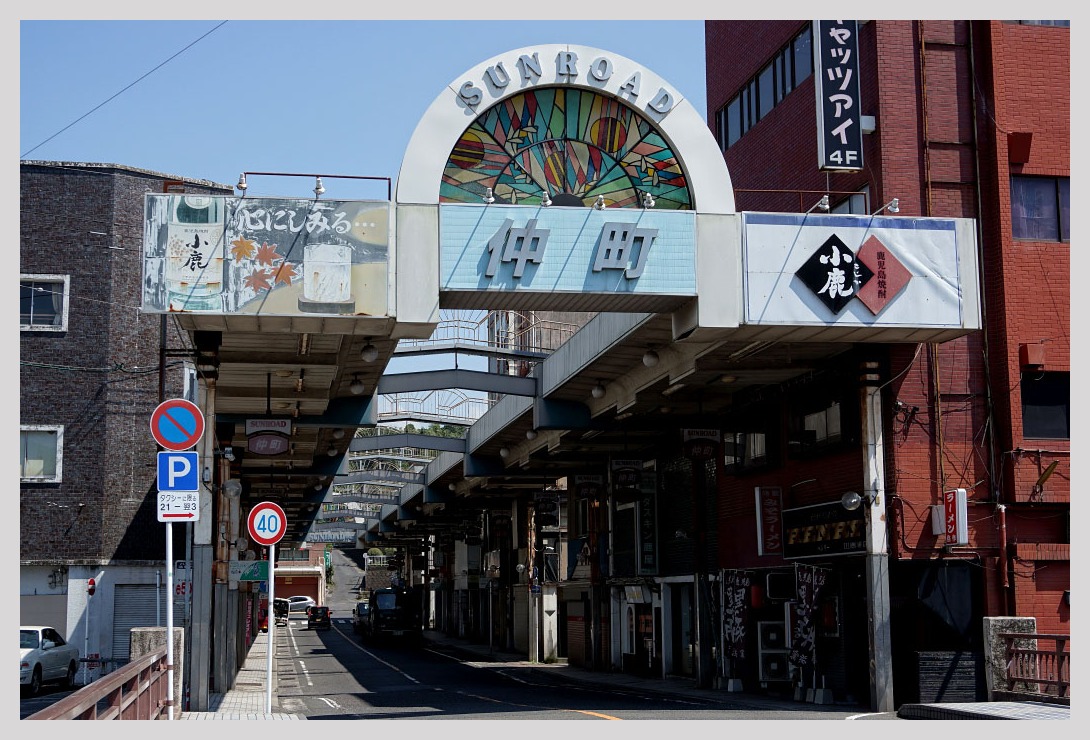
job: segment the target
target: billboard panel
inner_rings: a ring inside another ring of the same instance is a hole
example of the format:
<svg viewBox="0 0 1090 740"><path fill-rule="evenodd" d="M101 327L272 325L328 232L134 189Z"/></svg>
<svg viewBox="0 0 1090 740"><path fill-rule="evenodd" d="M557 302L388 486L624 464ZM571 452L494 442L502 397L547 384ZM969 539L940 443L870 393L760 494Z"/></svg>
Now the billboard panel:
<svg viewBox="0 0 1090 740"><path fill-rule="evenodd" d="M390 205L384 201L343 201L148 193L145 200L142 310L149 313L184 312L219 314L386 316L388 308Z"/></svg>

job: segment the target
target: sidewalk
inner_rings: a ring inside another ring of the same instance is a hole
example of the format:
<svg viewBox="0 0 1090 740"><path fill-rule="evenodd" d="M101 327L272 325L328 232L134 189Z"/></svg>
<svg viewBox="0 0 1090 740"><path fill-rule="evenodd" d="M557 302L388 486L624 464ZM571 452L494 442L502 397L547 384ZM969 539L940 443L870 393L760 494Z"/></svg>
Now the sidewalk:
<svg viewBox="0 0 1090 740"><path fill-rule="evenodd" d="M277 691L278 660L273 662L273 683L271 695L271 712L265 712L270 700L267 691L267 679L268 633L258 632L243 665L236 678L234 687L225 693L212 693L209 697L209 710L204 712L184 711L176 718L182 720L306 720L306 716L280 712ZM280 628L276 630L278 643L287 630ZM280 651L285 650L287 645L285 640Z"/></svg>
<svg viewBox="0 0 1090 740"><path fill-rule="evenodd" d="M871 714L867 708L844 705L820 705L753 694L730 693L722 689L699 688L693 679L674 677L665 679L645 678L615 672L593 671L567 665L566 658L554 663L532 663L521 655L447 636L437 631L425 631L425 641L432 646L461 653L468 659L495 665L533 668L563 682L622 688L717 701L734 698L755 710L784 711L848 711L876 719L993 719L1070 720L1070 707L1031 701L1005 702L905 704L895 713ZM178 720L306 720L305 715L283 712L279 705L277 673L280 661L274 661L271 712L266 712L267 699L266 686L268 634L259 632L231 691L221 694L215 693L210 696L208 712L182 712ZM277 630L278 640L285 635L285 630ZM285 639L280 651L288 649Z"/></svg>

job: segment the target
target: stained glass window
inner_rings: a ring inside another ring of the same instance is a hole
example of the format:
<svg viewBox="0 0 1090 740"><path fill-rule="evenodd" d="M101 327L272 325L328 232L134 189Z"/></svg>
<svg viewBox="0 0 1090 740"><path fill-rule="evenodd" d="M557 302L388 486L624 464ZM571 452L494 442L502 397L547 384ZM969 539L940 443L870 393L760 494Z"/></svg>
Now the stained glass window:
<svg viewBox="0 0 1090 740"><path fill-rule="evenodd" d="M685 173L670 146L650 121L622 102L590 91L572 88L540 88L505 99L481 115L460 137L445 166L440 193L440 202L481 203L490 187L496 203L538 205L546 190L554 206L591 206L601 194L607 207L641 207L644 192L654 197L656 209L689 209L693 207Z"/></svg>

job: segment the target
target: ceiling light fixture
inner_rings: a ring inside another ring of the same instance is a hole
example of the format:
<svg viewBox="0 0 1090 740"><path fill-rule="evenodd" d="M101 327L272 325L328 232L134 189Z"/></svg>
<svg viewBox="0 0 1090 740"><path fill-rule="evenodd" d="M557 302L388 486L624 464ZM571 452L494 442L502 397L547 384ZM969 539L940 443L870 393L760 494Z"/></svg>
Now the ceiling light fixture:
<svg viewBox="0 0 1090 740"><path fill-rule="evenodd" d="M604 397L606 393L606 387L599 380L591 390L592 397L596 399L600 399Z"/></svg>
<svg viewBox="0 0 1090 740"><path fill-rule="evenodd" d="M643 354L642 361L645 366L649 368L655 367L659 362L659 357L658 353L651 349L649 349Z"/></svg>
<svg viewBox="0 0 1090 740"><path fill-rule="evenodd" d="M593 206L595 210L603 210L605 207L605 200L603 195L599 195L595 201Z"/></svg>
<svg viewBox="0 0 1090 740"><path fill-rule="evenodd" d="M369 339L368 340L364 347L362 348L360 356L362 361L370 363L375 361L378 357L378 349Z"/></svg>
<svg viewBox="0 0 1090 740"><path fill-rule="evenodd" d="M661 392L663 396L669 396L679 391L685 387L685 383L676 383L669 386Z"/></svg>
<svg viewBox="0 0 1090 740"><path fill-rule="evenodd" d="M530 429L526 431L525 435L528 440L535 440L538 435L537 431L533 429Z"/></svg>
<svg viewBox="0 0 1090 740"><path fill-rule="evenodd" d="M334 439L342 439L345 435L344 429L338 428L333 430L332 435Z"/></svg>
<svg viewBox="0 0 1090 740"><path fill-rule="evenodd" d="M333 457L337 456L338 452L335 446L331 445L326 450L327 457Z"/></svg>
<svg viewBox="0 0 1090 740"><path fill-rule="evenodd" d="M353 379L349 387L350 390L353 395L362 395L365 389L364 383L359 378L358 372L353 375Z"/></svg>
<svg viewBox="0 0 1090 740"><path fill-rule="evenodd" d="M737 381L737 377L733 375L727 374L719 376L718 381L724 384L729 384L733 383Z"/></svg>
<svg viewBox="0 0 1090 740"><path fill-rule="evenodd" d="M505 445L499 449L499 454L501 458L506 459L510 454L510 450Z"/></svg>

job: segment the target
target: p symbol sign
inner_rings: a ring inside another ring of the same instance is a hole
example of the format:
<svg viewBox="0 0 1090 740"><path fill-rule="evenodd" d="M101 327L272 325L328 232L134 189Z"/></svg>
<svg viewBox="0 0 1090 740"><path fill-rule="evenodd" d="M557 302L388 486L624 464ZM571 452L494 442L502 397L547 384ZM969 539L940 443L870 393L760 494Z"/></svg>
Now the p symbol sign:
<svg viewBox="0 0 1090 740"><path fill-rule="evenodd" d="M160 451L158 455L157 474L158 490L162 492L199 492L200 484L198 452L180 452Z"/></svg>

